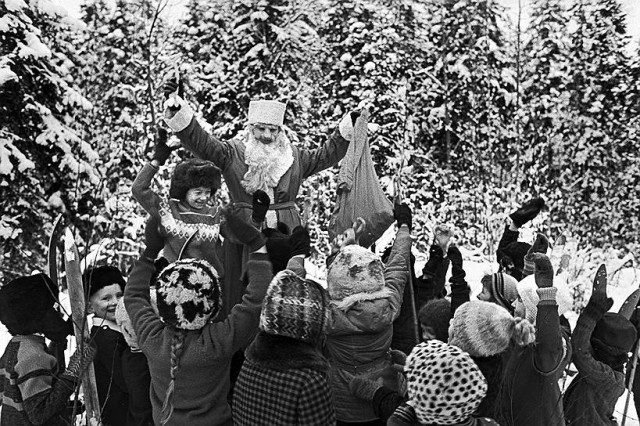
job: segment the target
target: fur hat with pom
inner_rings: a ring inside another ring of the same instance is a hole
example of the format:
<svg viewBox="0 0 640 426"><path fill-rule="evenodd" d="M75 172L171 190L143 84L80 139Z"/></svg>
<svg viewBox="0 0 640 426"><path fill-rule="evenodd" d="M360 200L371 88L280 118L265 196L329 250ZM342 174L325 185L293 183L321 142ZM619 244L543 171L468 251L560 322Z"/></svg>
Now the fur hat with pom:
<svg viewBox="0 0 640 426"><path fill-rule="evenodd" d="M205 326L209 320L217 315L221 307L221 293L218 276L215 268L205 260L195 259L184 259L169 264L158 276L156 284L157 296L157 302L159 314L165 323L184 330L198 330Z"/></svg>
<svg viewBox="0 0 640 426"><path fill-rule="evenodd" d="M24 276L13 280L0 288L0 320L11 334L30 334L43 332L37 323L44 317L48 310L52 309L57 300L59 289L47 275L41 273L36 275Z"/></svg>
<svg viewBox="0 0 640 426"><path fill-rule="evenodd" d="M184 200L189 189L201 187L210 188L212 195L220 188L221 182L221 171L212 162L195 158L186 160L176 165L171 180L169 195L172 199Z"/></svg>
<svg viewBox="0 0 640 426"><path fill-rule="evenodd" d="M479 405L485 396L488 388L487 382L482 373L470 356L459 348L436 340L419 343L407 358L405 368L407 378L409 399L408 404L413 407L420 424L454 425L466 422Z"/></svg>
<svg viewBox="0 0 640 426"><path fill-rule="evenodd" d="M526 315L526 319L533 324L536 324L537 310L537 306L540 299L537 293L538 286L535 281L535 275L531 274L519 282L517 286L518 293L525 307ZM560 280L554 280L554 286L557 290L556 297L556 302L558 306L558 314L561 315L571 310L573 306L573 299L567 284Z"/></svg>
<svg viewBox="0 0 640 426"><path fill-rule="evenodd" d="M342 248L329 267L327 273L327 280L328 290L332 303L340 309L347 309L359 301L379 299L392 295L391 291L385 287L384 272L384 265L379 256L367 249L358 245L348 245Z"/></svg>
<svg viewBox="0 0 640 426"><path fill-rule="evenodd" d="M463 304L456 310L449 329L449 344L457 346L474 357L490 357L504 352L508 347L514 335L517 320L504 308L494 303L474 300ZM532 340L525 343L531 343Z"/></svg>

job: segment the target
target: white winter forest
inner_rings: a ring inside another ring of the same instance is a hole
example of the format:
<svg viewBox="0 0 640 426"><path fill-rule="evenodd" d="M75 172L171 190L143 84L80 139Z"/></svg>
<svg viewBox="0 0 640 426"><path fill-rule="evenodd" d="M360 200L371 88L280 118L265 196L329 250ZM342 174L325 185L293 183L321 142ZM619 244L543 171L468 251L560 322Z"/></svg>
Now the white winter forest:
<svg viewBox="0 0 640 426"><path fill-rule="evenodd" d="M556 268L564 258L561 278L570 289L574 303L566 316L573 327L588 301L598 266L608 266L608 296L614 298L613 312L640 286L640 9L634 0L183 0L89 0L60 2L53 0L0 0L0 284L37 272L48 272L49 240L57 217L72 233L84 264L110 264L128 274L144 247L145 210L131 197L132 182L154 150L165 109L164 82L177 76L184 82L184 96L207 131L224 140L236 137L246 126L249 100L272 99L287 103L284 123L297 146L317 148L347 112L369 107L368 138L380 185L390 199L403 199L413 211L412 237L416 276L422 274L437 223L450 225L463 257L472 300L482 291L482 275L497 272L496 249L510 212L532 197L544 197L547 207L521 230L520 240L532 243L538 231L550 237L549 257ZM309 274L324 283L330 244L328 226L336 200L338 165L306 178L295 202L308 219L312 255L305 260ZM172 168L192 153L178 148L153 180L156 192L167 196ZM640 425L633 400L624 393L614 411L618 424ZM67 303L62 239L55 239L58 284ZM381 253L396 235L392 226L374 246ZM219 206L230 202L224 182L214 199ZM0 350L11 337L2 327ZM567 387L573 375L572 366L560 386ZM169 144L181 144L172 134ZM566 243L555 244L564 235Z"/></svg>

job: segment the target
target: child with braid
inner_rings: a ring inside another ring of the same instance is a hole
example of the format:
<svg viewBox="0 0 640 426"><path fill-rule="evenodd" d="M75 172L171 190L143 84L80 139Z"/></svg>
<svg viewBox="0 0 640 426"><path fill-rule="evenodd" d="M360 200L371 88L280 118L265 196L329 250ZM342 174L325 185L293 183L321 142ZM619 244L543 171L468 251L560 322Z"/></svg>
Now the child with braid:
<svg viewBox="0 0 640 426"><path fill-rule="evenodd" d="M264 237L257 229L242 221L235 211L227 215L227 224L237 240L245 243L251 252L248 265L249 284L241 303L234 306L225 321L213 322L221 308L221 293L218 274L206 260L191 259L179 260L170 264L159 274L156 282L158 315L150 304L149 283L154 273L153 259L160 248L157 241L147 241L147 248L132 270L125 291L125 307L130 318L142 352L147 356L152 379L150 392L154 425L186 425L193 426L232 425L231 412L227 399L229 388L229 372L232 355L250 342L257 328L262 301L272 276L271 264L268 260Z"/></svg>

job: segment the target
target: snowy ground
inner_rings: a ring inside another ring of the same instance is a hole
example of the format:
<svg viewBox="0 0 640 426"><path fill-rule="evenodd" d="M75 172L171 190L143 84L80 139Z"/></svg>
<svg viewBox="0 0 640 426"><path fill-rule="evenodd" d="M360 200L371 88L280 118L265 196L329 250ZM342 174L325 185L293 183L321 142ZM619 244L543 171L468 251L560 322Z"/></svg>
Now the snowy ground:
<svg viewBox="0 0 640 426"><path fill-rule="evenodd" d="M635 270L629 269L624 276L630 278L620 279L608 286L608 295L613 298L614 302L612 311L617 311L629 294L631 294L638 287L636 277L640 276L640 270ZM467 280L471 288L472 297L475 297L481 290L480 280L483 275L488 272L497 270L497 265L486 262L472 261L467 260L464 264L464 268L467 273ZM640 426L639 418L634 403L632 396L629 400L629 406L625 426ZM615 415L621 425L627 394L626 392L619 400L617 405ZM4 349L11 337L2 324L0 322L0 351L4 352ZM413 253L417 256L416 268L416 272L420 273L426 259L417 253ZM65 308L69 313L68 299L66 294L61 294L61 302ZM322 270L309 268L310 275L321 275ZM577 319L576 315L567 315L573 327ZM73 350L73 343L72 341L70 347L67 351L67 358ZM568 386L569 380L564 385Z"/></svg>

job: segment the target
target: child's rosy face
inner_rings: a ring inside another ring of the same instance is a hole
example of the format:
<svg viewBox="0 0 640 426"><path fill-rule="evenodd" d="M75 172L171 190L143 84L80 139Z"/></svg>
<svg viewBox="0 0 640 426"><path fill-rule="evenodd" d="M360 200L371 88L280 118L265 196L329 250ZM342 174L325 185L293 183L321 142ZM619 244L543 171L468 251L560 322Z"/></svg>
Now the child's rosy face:
<svg viewBox="0 0 640 426"><path fill-rule="evenodd" d="M192 188L187 191L185 198L186 203L194 210L200 210L206 207L211 197L211 189L204 187L195 187L197 188Z"/></svg>
<svg viewBox="0 0 640 426"><path fill-rule="evenodd" d="M94 293L89 300L89 306L90 312L94 314L97 317L107 319L115 322L115 313L118 302L123 295L121 288L119 284L112 284L102 288Z"/></svg>

